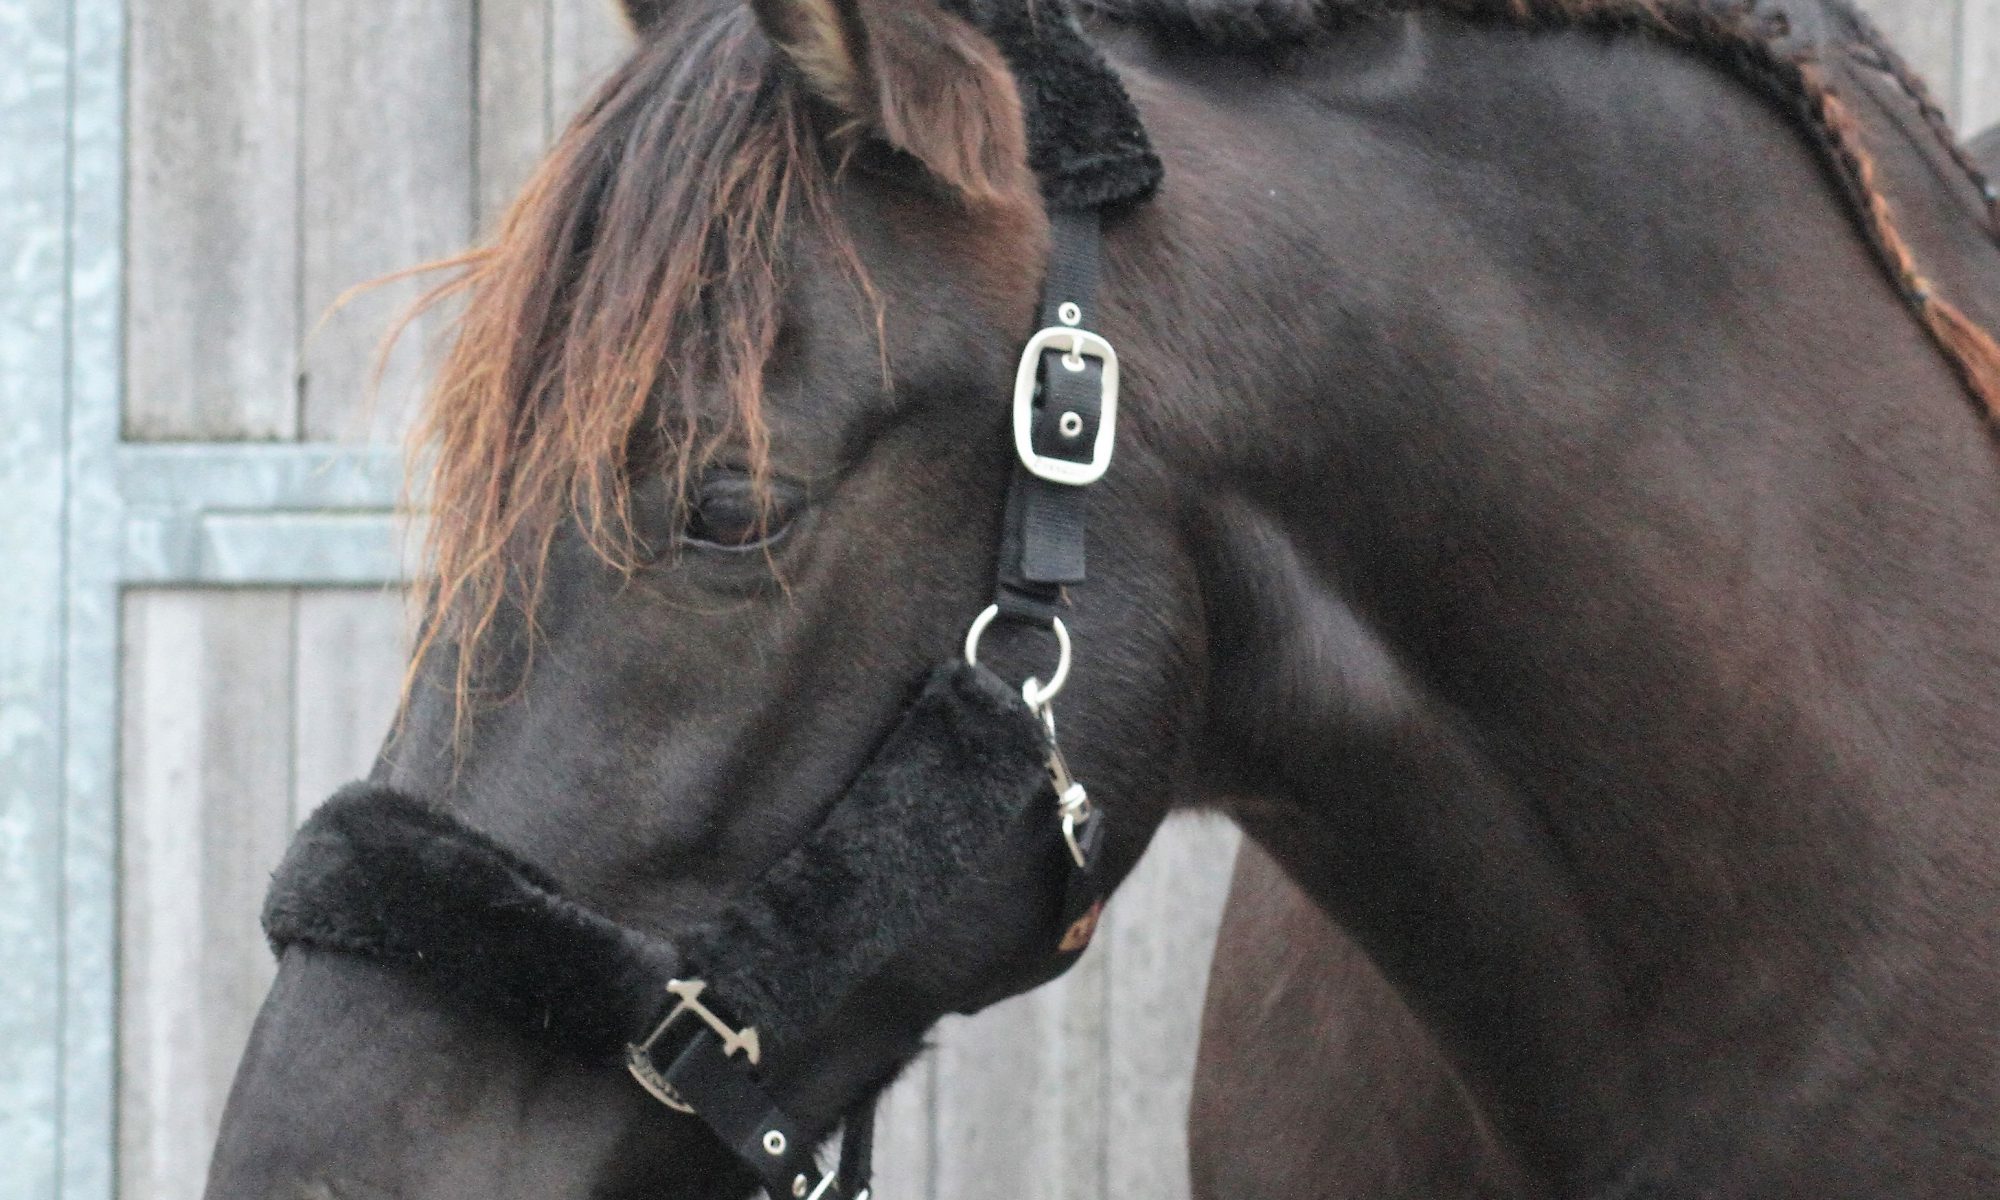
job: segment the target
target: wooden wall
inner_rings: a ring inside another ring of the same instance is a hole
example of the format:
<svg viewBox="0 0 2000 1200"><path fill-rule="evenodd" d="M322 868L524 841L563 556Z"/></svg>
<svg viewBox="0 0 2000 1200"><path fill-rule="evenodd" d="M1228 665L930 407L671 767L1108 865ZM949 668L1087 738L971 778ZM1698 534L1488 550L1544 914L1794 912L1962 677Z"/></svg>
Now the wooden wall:
<svg viewBox="0 0 2000 1200"><path fill-rule="evenodd" d="M14 276L0 296L0 409L14 435L0 453L0 512L29 629L62 628L44 641L0 640L0 645L0 1200L193 1200L232 1068L271 969L254 920L261 887L295 821L335 783L365 770L397 687L404 622L379 551L391 460L366 448L394 440L421 375L420 334L390 363L379 407L360 402L376 335L410 287L388 287L321 321L329 302L359 281L461 248L508 198L566 113L624 45L604 0L0 0L0 61L27 65L0 71L0 233ZM950 1021L892 1100L881 1148L883 1200L1171 1200L1186 1193L1182 1123L1202 985L1234 832L1189 820L1170 829L1113 905L1106 932L1070 978L976 1019ZM1970 128L2000 119L2000 0L1873 0L1868 4ZM364 484L333 482L303 444L356 445ZM175 507L194 480L207 499Z"/></svg>

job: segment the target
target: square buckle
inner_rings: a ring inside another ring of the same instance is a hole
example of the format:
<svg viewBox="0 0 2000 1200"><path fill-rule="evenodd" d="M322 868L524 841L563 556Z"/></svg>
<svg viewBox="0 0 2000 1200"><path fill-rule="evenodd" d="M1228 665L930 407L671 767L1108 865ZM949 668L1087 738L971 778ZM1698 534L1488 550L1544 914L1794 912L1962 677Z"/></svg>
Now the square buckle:
<svg viewBox="0 0 2000 1200"><path fill-rule="evenodd" d="M652 1050L665 1035L684 1015L692 1014L720 1037L725 1058L742 1052L749 1064L758 1065L761 1053L758 1031L754 1026L739 1031L733 1028L700 999L707 986L702 980L671 980L665 987L679 1002L641 1044L627 1044L628 1069L635 1079L658 1100L677 1111L693 1114L695 1109L682 1098L652 1059Z"/></svg>
<svg viewBox="0 0 2000 1200"><path fill-rule="evenodd" d="M1050 481L1077 487L1095 482L1107 472L1113 455L1119 388L1117 352L1105 338L1082 329L1050 326L1036 333L1025 346L1017 371L1013 407L1014 440L1019 459L1030 473ZM1036 453L1033 443L1034 404L1042 356L1053 349L1065 352L1058 368L1082 371L1086 357L1102 363L1102 399L1098 431L1089 461L1078 462Z"/></svg>

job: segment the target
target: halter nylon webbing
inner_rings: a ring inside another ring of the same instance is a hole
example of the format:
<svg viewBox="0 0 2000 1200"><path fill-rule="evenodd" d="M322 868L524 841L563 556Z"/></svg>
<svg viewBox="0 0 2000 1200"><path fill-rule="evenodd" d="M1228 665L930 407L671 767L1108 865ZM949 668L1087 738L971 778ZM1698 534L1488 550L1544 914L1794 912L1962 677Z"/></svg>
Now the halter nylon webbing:
<svg viewBox="0 0 2000 1200"><path fill-rule="evenodd" d="M1004 618L1047 627L1058 612L1064 587L1085 581L1086 488L1041 478L1017 457L1010 480L994 601ZM1080 464L1089 461L1101 427L1104 363L1085 357L1081 371L1063 366L1064 352L1052 349L1041 354L1039 396L1034 408L1031 442L1037 455ZM1040 307L1040 327L1091 329L1098 264L1100 216L1092 211L1051 214L1051 257ZM1063 427L1064 413L1079 418L1066 436Z"/></svg>

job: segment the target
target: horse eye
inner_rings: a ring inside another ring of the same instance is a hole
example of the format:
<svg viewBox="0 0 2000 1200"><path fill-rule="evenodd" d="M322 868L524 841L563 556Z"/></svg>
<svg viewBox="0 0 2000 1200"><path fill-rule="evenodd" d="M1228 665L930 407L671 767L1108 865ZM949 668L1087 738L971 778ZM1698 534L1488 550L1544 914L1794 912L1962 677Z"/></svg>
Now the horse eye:
<svg viewBox="0 0 2000 1200"><path fill-rule="evenodd" d="M786 532L800 505L802 496L798 488L776 480L768 483L762 496L752 478L739 472L713 472L703 478L690 497L681 536L683 543L706 549L730 551L758 550L775 542Z"/></svg>

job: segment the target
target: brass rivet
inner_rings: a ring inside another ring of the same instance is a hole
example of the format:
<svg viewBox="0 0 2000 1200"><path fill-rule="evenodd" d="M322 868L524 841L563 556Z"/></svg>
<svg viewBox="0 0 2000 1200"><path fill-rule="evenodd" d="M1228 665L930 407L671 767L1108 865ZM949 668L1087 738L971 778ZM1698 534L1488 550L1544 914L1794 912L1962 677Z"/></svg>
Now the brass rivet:
<svg viewBox="0 0 2000 1200"><path fill-rule="evenodd" d="M809 1187L809 1181L806 1175L799 1173L792 1182L792 1194L796 1197L805 1197Z"/></svg>
<svg viewBox="0 0 2000 1200"><path fill-rule="evenodd" d="M787 1140L781 1131L774 1129L766 1132L763 1136L762 1143L767 1153L775 1157L784 1155L787 1147Z"/></svg>

